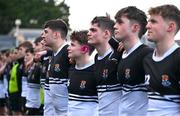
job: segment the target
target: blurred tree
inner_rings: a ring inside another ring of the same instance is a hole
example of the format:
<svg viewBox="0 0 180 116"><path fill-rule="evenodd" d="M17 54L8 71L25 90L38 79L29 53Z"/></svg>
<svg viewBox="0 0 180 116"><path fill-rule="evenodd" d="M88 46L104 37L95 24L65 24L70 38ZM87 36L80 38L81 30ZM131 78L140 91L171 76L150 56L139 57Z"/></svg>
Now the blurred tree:
<svg viewBox="0 0 180 116"><path fill-rule="evenodd" d="M67 6L64 2L64 1L58 4L54 4L57 3L53 0L0 0L0 34L6 34L13 28L11 27L15 27L15 20L20 18L22 23L20 27L27 28L41 28L45 21L52 19L62 18L68 25L69 27L69 22L68 18L70 14L69 11L69 6Z"/></svg>

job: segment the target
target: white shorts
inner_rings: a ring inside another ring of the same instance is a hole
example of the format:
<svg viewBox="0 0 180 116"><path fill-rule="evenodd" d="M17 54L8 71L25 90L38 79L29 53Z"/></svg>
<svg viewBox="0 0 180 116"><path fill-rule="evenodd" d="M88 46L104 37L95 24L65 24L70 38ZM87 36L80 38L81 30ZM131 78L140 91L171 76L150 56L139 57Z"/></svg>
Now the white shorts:
<svg viewBox="0 0 180 116"><path fill-rule="evenodd" d="M55 115L62 116L67 116L68 104L68 93L67 86L64 84L49 84L50 94L51 92L52 103L55 111Z"/></svg>
<svg viewBox="0 0 180 116"><path fill-rule="evenodd" d="M98 116L98 103L94 102L87 102L75 101L71 101L71 99L68 103L68 116Z"/></svg>
<svg viewBox="0 0 180 116"><path fill-rule="evenodd" d="M129 91L129 92L122 91L122 95L119 106L119 115L122 116L145 116L147 115L148 101L147 92L137 91L131 91L133 92Z"/></svg>
<svg viewBox="0 0 180 116"><path fill-rule="evenodd" d="M28 90L26 98L26 107L31 108L40 108L40 88L32 88L28 87L28 89L26 90Z"/></svg>
<svg viewBox="0 0 180 116"><path fill-rule="evenodd" d="M98 93L99 107L99 116L118 116L119 114L119 109L118 109L120 102L122 92L120 91L114 91L110 92L106 92Z"/></svg>
<svg viewBox="0 0 180 116"><path fill-rule="evenodd" d="M146 115L151 116L157 116L155 115L162 116L180 116L180 104L172 102L165 101L159 100L149 99L148 110L148 114Z"/></svg>

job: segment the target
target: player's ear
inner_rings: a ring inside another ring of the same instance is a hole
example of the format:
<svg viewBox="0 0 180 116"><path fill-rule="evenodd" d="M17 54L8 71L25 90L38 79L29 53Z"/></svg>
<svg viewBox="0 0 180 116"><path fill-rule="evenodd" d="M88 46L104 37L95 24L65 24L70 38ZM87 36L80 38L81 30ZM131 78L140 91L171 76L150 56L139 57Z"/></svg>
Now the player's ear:
<svg viewBox="0 0 180 116"><path fill-rule="evenodd" d="M167 31L170 32L176 29L176 25L174 21L170 21L168 25L168 27Z"/></svg>
<svg viewBox="0 0 180 116"><path fill-rule="evenodd" d="M86 53L89 52L89 46L85 45L82 45L80 49L82 53Z"/></svg>
<svg viewBox="0 0 180 116"><path fill-rule="evenodd" d="M61 34L59 32L55 31L53 32L55 33L53 33L55 37L56 38L62 37L61 36Z"/></svg>
<svg viewBox="0 0 180 116"><path fill-rule="evenodd" d="M140 27L140 25L135 23L132 25L132 32L136 32L139 31Z"/></svg>
<svg viewBox="0 0 180 116"><path fill-rule="evenodd" d="M104 34L108 39L110 38L108 38L111 34L109 30L105 30L104 33Z"/></svg>

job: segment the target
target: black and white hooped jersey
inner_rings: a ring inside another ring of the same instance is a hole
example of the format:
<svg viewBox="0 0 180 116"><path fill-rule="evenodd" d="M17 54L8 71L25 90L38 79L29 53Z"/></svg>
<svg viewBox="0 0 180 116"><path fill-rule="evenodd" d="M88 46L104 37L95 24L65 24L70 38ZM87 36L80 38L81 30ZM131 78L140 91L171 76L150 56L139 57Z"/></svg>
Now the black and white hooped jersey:
<svg viewBox="0 0 180 116"><path fill-rule="evenodd" d="M69 62L68 53L67 49L68 45L64 45L62 49L55 55L55 54L53 55L49 65L48 68L48 74L47 74L49 78L49 84L67 84L68 72L68 70L70 66Z"/></svg>
<svg viewBox="0 0 180 116"><path fill-rule="evenodd" d="M98 98L97 96L96 81L94 74L94 66L92 63L89 67L82 69L76 69L73 65L69 70L69 79L68 88L69 96L69 100L74 101L91 102L97 102L97 98Z"/></svg>
<svg viewBox="0 0 180 116"><path fill-rule="evenodd" d="M41 70L40 66L41 68L40 63L34 63L31 67L28 73L28 80L27 78L28 83L28 87L31 88L35 88L39 89L40 87L40 78Z"/></svg>
<svg viewBox="0 0 180 116"><path fill-rule="evenodd" d="M31 67L28 74L28 86L26 100L26 107L29 108L39 108L40 106L40 78L41 68L41 64L39 63L34 63Z"/></svg>
<svg viewBox="0 0 180 116"><path fill-rule="evenodd" d="M149 54L144 60L144 65L146 73L145 77L147 81L147 84L149 84L149 91L151 92L148 92L149 96L150 99L167 102L169 103L171 102L180 104L180 48L178 47L177 47L168 55L162 59L158 61L156 61L152 58L154 54ZM168 105L167 108L169 107ZM180 108L180 105L179 106Z"/></svg>
<svg viewBox="0 0 180 116"><path fill-rule="evenodd" d="M47 51L47 54L46 54L42 56L42 60L41 65L42 63L41 72L41 86L43 86L45 90L49 90L49 77L47 76L48 66L50 62L52 55L52 51Z"/></svg>
<svg viewBox="0 0 180 116"><path fill-rule="evenodd" d="M98 55L95 56L95 73L97 85L97 88L98 92L106 92L117 91L121 90L121 85L118 83L117 78L117 67L119 58L116 52L115 54L114 51L111 49L109 49L106 53L106 55L102 58L98 57Z"/></svg>
<svg viewBox="0 0 180 116"><path fill-rule="evenodd" d="M138 47L131 53L126 57L122 58L119 62L118 67L118 73L117 71L118 80L123 86L123 90L127 92L130 91L147 91L147 89L145 85L144 86L145 80L145 76L144 78L145 72L143 66L143 60L146 55L151 52L152 52L152 49L145 45L141 44L141 46L139 43L139 47Z"/></svg>

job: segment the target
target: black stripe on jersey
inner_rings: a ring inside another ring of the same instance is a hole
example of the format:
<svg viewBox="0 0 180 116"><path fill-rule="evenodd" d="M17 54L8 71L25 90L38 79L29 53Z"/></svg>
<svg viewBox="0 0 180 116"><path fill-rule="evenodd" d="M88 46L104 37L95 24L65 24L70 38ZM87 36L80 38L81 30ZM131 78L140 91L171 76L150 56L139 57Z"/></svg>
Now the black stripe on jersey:
<svg viewBox="0 0 180 116"><path fill-rule="evenodd" d="M45 82L44 89L47 90L51 90L49 88L49 84L46 84Z"/></svg>
<svg viewBox="0 0 180 116"><path fill-rule="evenodd" d="M142 84L133 86L125 84L123 84L122 90L127 92L130 91L142 91L147 92L147 88L145 84Z"/></svg>
<svg viewBox="0 0 180 116"><path fill-rule="evenodd" d="M97 91L100 92L106 92L117 91L122 90L122 88L121 84L117 84L113 85L98 85L97 87Z"/></svg>
<svg viewBox="0 0 180 116"><path fill-rule="evenodd" d="M96 96L85 96L73 94L69 94L69 100L79 101L86 102L98 102L98 97Z"/></svg>
<svg viewBox="0 0 180 116"><path fill-rule="evenodd" d="M67 85L68 79L62 79L49 77L49 84L63 84Z"/></svg>
<svg viewBox="0 0 180 116"><path fill-rule="evenodd" d="M45 78L41 78L40 81L40 85L42 86L46 85L45 84L46 79Z"/></svg>
<svg viewBox="0 0 180 116"><path fill-rule="evenodd" d="M155 92L148 92L148 97L149 99L153 99L163 101L167 101L171 102L180 103L180 95L160 95L159 93Z"/></svg>

